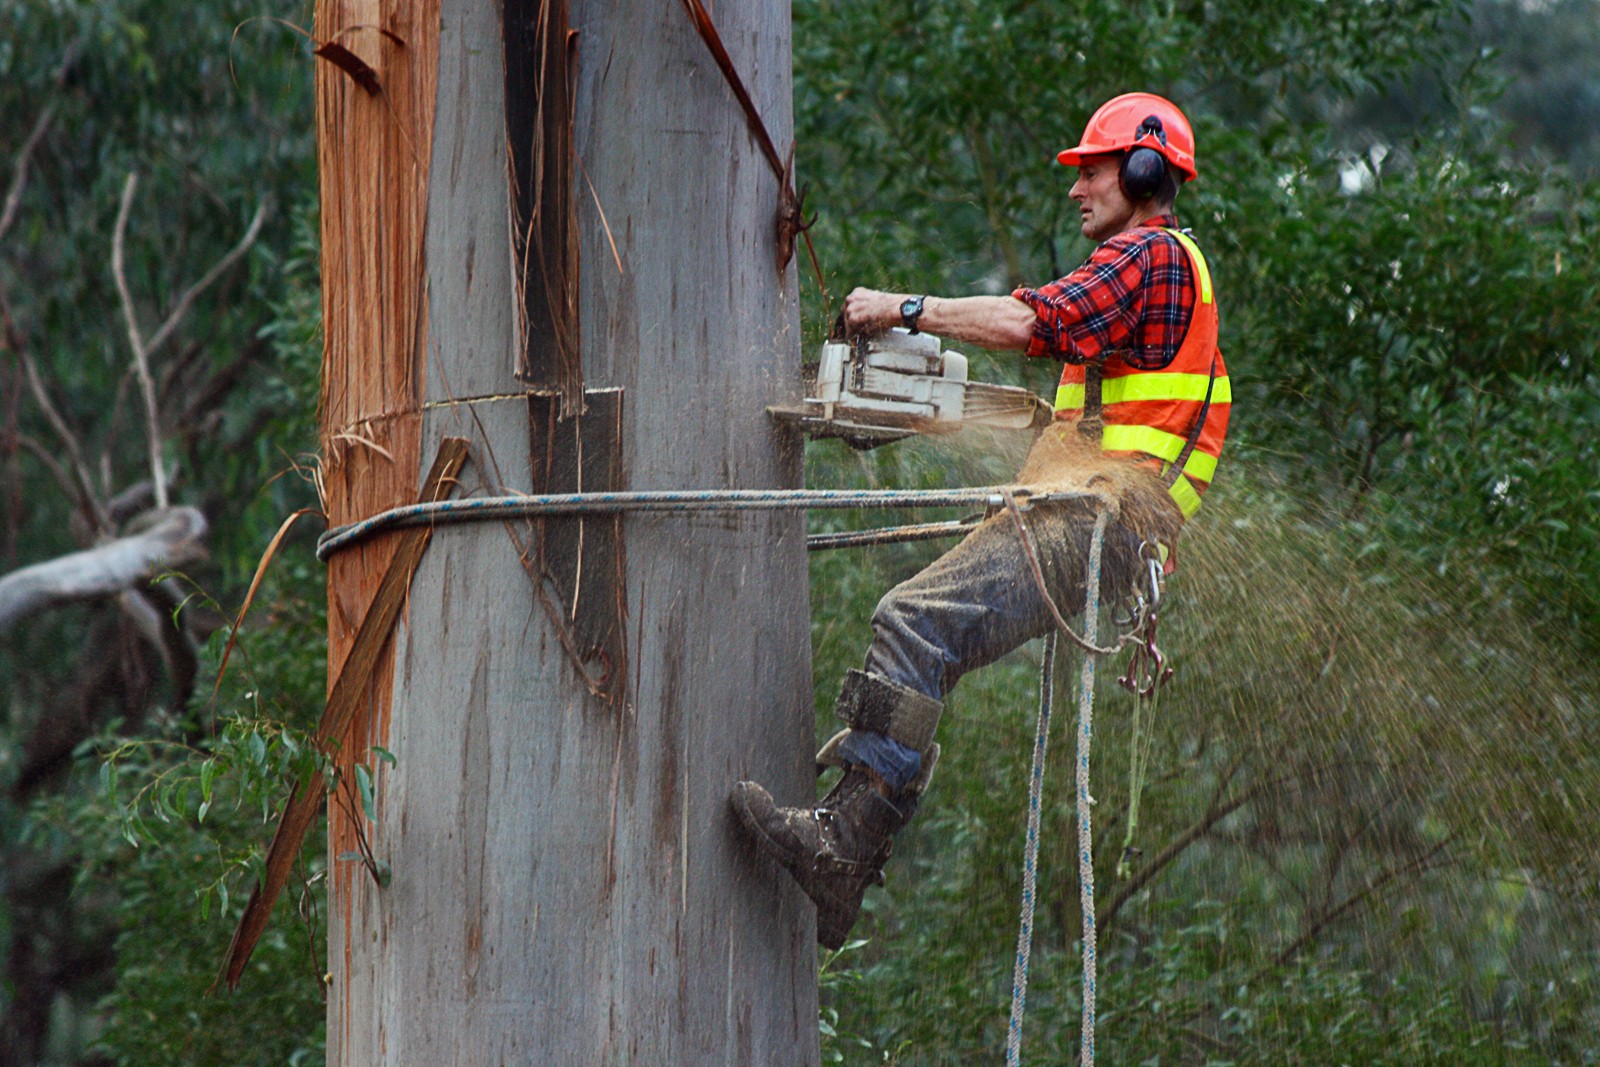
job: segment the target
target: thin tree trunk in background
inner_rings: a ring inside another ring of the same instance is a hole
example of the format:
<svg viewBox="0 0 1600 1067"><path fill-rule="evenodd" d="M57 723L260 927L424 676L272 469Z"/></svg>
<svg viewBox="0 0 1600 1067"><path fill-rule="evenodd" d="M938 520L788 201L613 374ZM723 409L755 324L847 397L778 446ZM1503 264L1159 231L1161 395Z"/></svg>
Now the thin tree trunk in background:
<svg viewBox="0 0 1600 1067"><path fill-rule="evenodd" d="M813 918L801 894L738 844L725 801L733 780L750 775L795 798L809 790L812 720L803 517L751 512L439 527L417 572L391 654L340 756L376 773L376 822L331 810L329 1061L331 1065L814 1064L818 1061ZM442 436L470 437L474 451L456 495L558 488L699 489L799 486L800 451L773 429L762 407L799 392L798 312L794 276L773 270L773 220L779 193L732 96L678 4L462 2L321 0L317 39L335 39L374 71L380 91L364 88L344 63L320 62L317 72L325 283L324 454L330 521L345 522L411 499ZM790 41L787 3L718 6L719 28L776 141L790 139ZM339 670L393 541L382 537L334 557L329 576L330 678ZM358 849L361 834L394 874L381 888L361 864L335 858ZM392 769L371 753L372 745L394 752Z"/></svg>

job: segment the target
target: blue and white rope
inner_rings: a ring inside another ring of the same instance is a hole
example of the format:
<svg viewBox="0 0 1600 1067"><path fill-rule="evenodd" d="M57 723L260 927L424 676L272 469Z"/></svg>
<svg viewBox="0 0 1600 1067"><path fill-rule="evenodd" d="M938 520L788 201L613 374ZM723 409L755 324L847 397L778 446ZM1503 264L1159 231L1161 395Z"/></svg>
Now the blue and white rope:
<svg viewBox="0 0 1600 1067"><path fill-rule="evenodd" d="M1036 894L1036 873L1043 784L1053 700L1053 671L1058 634L1053 630L1045 636L1041 673L1039 703L1030 785L1023 871L1022 900L1007 1041L1006 1060L1008 1067L1019 1067L1022 1027L1025 1010Z"/></svg>
<svg viewBox="0 0 1600 1067"><path fill-rule="evenodd" d="M381 531L400 527L451 522L484 521L537 516L611 514L640 511L677 512L728 510L855 509L930 507L970 507L997 508L1004 506L1008 491L1029 505L1063 500L1085 494L1061 493L1030 495L1027 490L1003 486L948 490L725 490L600 492L465 498L397 507L357 522L328 530L319 538L316 553L321 562L348 545Z"/></svg>
<svg viewBox="0 0 1600 1067"><path fill-rule="evenodd" d="M1090 774L1095 656L1086 655L1081 669L1077 748L1076 791L1078 824L1080 903L1082 914L1082 1015L1080 1045L1080 1064L1084 1067L1093 1067L1097 972L1097 942L1094 885ZM1099 578L1104 533L1110 516L1103 510L1099 515L1091 538L1084 614L1086 639L1092 643L1097 639L1100 583Z"/></svg>

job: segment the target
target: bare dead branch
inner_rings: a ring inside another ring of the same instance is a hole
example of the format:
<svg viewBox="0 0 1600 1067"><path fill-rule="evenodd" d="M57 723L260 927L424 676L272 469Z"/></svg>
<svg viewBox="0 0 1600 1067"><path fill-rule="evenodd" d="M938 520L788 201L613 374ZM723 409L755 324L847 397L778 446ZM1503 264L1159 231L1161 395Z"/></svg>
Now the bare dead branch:
<svg viewBox="0 0 1600 1067"><path fill-rule="evenodd" d="M268 205L264 201L258 207L245 233L238 242L197 281L184 291L165 320L148 341L146 354L153 354L171 337L176 328L188 313L197 297L212 285L243 256L248 252L257 239L268 213Z"/></svg>
<svg viewBox="0 0 1600 1067"><path fill-rule="evenodd" d="M31 157L37 146L47 132L55 116L57 101L53 99L45 105L13 163L13 175L3 206L0 210L0 240L2 240L14 223L26 184Z"/></svg>
<svg viewBox="0 0 1600 1067"><path fill-rule="evenodd" d="M154 506L154 488L151 482L144 479L124 489L108 500L106 506L108 515L113 523L120 524L138 514Z"/></svg>
<svg viewBox="0 0 1600 1067"><path fill-rule="evenodd" d="M30 453L41 462L61 487L68 497L77 497L80 493L80 487L68 471L44 444L27 435L17 434L14 439L18 445Z"/></svg>
<svg viewBox="0 0 1600 1067"><path fill-rule="evenodd" d="M198 647L173 614L181 603L181 595L169 587L172 583L157 581L141 587L124 590L117 598L119 607L148 645L155 651L174 686L174 706L179 707L186 705L193 691L198 668Z"/></svg>
<svg viewBox="0 0 1600 1067"><path fill-rule="evenodd" d="M144 528L118 540L20 569L0 578L0 633L35 613L63 603L109 596L146 583L163 571L189 563L203 556L207 523L197 508L181 507L151 512Z"/></svg>
<svg viewBox="0 0 1600 1067"><path fill-rule="evenodd" d="M161 453L161 433L153 379L149 367L148 350L139 328L132 296L126 278L124 250L127 224L138 179L137 172L130 172L125 180L114 230L112 248L112 273L122 306L129 342L145 408L150 469L157 507L165 508L168 503L164 466Z"/></svg>
<svg viewBox="0 0 1600 1067"><path fill-rule="evenodd" d="M1286 965L1338 918L1359 906L1383 887L1403 877L1423 874L1433 866L1433 860L1453 843L1453 838L1446 838L1424 853L1368 878L1361 889L1351 894L1338 904L1324 909L1305 930L1275 956L1271 963L1257 975Z"/></svg>
<svg viewBox="0 0 1600 1067"><path fill-rule="evenodd" d="M1170 841L1163 849L1136 870L1132 877L1118 886L1117 890L1099 911L1095 921L1101 937L1105 938L1125 904L1166 867L1224 818L1251 802L1266 789L1266 784L1258 784L1247 789L1238 796L1226 801L1216 799L1196 821Z"/></svg>
<svg viewBox="0 0 1600 1067"><path fill-rule="evenodd" d="M65 450L77 485L75 493L84 512L89 515L101 530L110 530L110 524L95 492L92 477L77 438L51 400L42 378L12 317L8 296L4 287L0 284L0 341L15 354L22 366L32 394Z"/></svg>
<svg viewBox="0 0 1600 1067"><path fill-rule="evenodd" d="M150 362L151 356L167 342L190 311L196 299L241 258L255 243L267 214L266 202L260 204L242 238L200 278L183 292L163 322L147 341L142 335L125 269L125 249L127 224L138 179L137 172L130 172L125 182L113 235L112 272L121 304L135 371L145 408L150 469L158 508L168 506L166 475L161 453L162 438L159 407Z"/></svg>
<svg viewBox="0 0 1600 1067"><path fill-rule="evenodd" d="M1 241L14 223L26 185L32 156L52 124L59 100L54 94L59 92L86 38L80 35L67 49L52 78L52 96L42 109L33 127L13 162L13 174L0 214L0 239Z"/></svg>

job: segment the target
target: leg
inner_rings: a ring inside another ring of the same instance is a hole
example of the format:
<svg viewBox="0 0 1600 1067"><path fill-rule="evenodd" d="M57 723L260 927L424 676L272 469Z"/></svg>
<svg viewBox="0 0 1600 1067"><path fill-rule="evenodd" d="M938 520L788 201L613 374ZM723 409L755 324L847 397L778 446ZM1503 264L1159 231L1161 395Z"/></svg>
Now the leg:
<svg viewBox="0 0 1600 1067"><path fill-rule="evenodd" d="M1010 514L990 517L956 547L882 598L872 619L874 638L866 657L866 671L940 700L964 674L997 660L1029 640L1044 635L1054 623ZM1089 540L1096 517L1094 502L1082 501L1026 513L1044 578L1059 611L1069 619L1083 609ZM1115 523L1108 528L1103 558L1101 587L1104 598L1120 595L1137 573L1137 540Z"/></svg>
<svg viewBox="0 0 1600 1067"><path fill-rule="evenodd" d="M987 520L956 548L882 599L872 621L875 633L864 671L850 671L836 707L847 728L826 745L818 760L845 766L845 775L815 808L783 808L756 782L739 782L730 800L755 842L781 862L818 907L818 939L829 948L839 948L854 923L867 886L882 883L882 869L892 850L892 837L908 822L937 762L938 748L933 739L945 694L965 672L994 661L1054 625L1009 514ZM1089 535L1095 516L1092 503L1029 514L1042 570L1063 615L1081 611ZM1105 574L1130 569L1138 551L1121 536L1108 538ZM1126 579L1114 578L1110 588L1126 588ZM1113 556L1126 557L1126 568L1112 564Z"/></svg>

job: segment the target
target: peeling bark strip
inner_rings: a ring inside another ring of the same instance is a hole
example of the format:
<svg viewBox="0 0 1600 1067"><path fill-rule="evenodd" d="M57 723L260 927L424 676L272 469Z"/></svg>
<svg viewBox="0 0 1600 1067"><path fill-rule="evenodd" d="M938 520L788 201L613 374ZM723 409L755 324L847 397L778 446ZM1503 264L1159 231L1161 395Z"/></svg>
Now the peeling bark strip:
<svg viewBox="0 0 1600 1067"><path fill-rule="evenodd" d="M804 219L803 205L805 190L796 193L793 183L793 171L795 147L792 141L786 160L781 160L764 120L744 84L708 11L701 0L680 0L741 107L751 134L780 184L778 209L775 218L775 265L782 276L793 256L795 237L804 237L819 286L826 301L827 292L808 232L815 218L808 222Z"/></svg>
<svg viewBox="0 0 1600 1067"><path fill-rule="evenodd" d="M313 49L313 54L332 63L350 75L362 89L370 95L377 95L382 89L376 72L366 63L344 46L335 42L328 42Z"/></svg>
<svg viewBox="0 0 1600 1067"><path fill-rule="evenodd" d="M431 526L406 530L395 539L395 551L338 676L316 732L316 741L345 772L365 754L351 744L351 728L371 689L417 567L432 535ZM266 856L263 879L253 891L228 950L220 980L235 989L304 844L304 838L321 806L325 792L323 775L316 773L298 785L286 804ZM468 441L460 438L445 438L417 499L430 502L447 499L468 456Z"/></svg>
<svg viewBox="0 0 1600 1067"><path fill-rule="evenodd" d="M574 193L573 138L575 83L577 71L577 33L569 28L568 0L503 0L503 31L506 129L513 257L518 295L519 353L518 377L533 384L556 390L561 400L561 418L582 410L584 382L579 313L579 234Z"/></svg>
<svg viewBox="0 0 1600 1067"><path fill-rule="evenodd" d="M526 561L543 603L568 656L591 693L614 704L622 704L627 687L626 615L621 514L537 519L533 560ZM622 468L623 393L620 389L586 391L582 414L560 419L555 396L529 396L532 471L531 488L534 494L625 490Z"/></svg>
<svg viewBox="0 0 1600 1067"><path fill-rule="evenodd" d="M317 41L336 42L354 58L339 66L327 61L316 66L318 157L320 175L324 342L322 456L326 512L333 525L376 513L412 498L420 465L420 398L427 329L423 252L437 82L438 0L407 0L379 5L368 0L319 0L314 31ZM387 540L336 558L329 570L329 677L336 677L368 602L393 553L393 542ZM357 59L383 89L372 94L350 72Z"/></svg>

